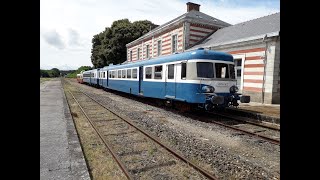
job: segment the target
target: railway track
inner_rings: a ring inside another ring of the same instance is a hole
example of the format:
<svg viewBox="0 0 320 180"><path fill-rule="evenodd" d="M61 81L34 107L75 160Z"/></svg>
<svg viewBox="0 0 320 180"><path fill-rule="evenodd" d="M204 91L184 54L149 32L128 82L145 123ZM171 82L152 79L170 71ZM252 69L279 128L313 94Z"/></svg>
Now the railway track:
<svg viewBox="0 0 320 180"><path fill-rule="evenodd" d="M202 112L186 113L181 113L177 110L171 109L166 108L166 109L176 113L178 113L184 116L208 123L213 123L217 125L243 133L269 142L273 144L280 145L280 127L275 125L266 124L257 122L248 118L233 115L221 112L217 113L218 112L206 112L200 111ZM151 101L147 101L144 99L129 96L125 94L124 97L132 99L139 101L143 103L147 103L151 105L163 108L163 107L156 103ZM118 95L122 95L122 93L117 93Z"/></svg>
<svg viewBox="0 0 320 180"><path fill-rule="evenodd" d="M246 119L246 118L230 115L223 113L211 112L201 113L197 112L192 114L188 112L187 116L200 121L217 124L217 125L243 133L248 135L251 136L259 138L269 142L273 144L280 145L280 128L269 126L268 126L247 120Z"/></svg>
<svg viewBox="0 0 320 180"><path fill-rule="evenodd" d="M217 177L185 158L179 153L172 149L157 138L135 125L129 118L112 111L107 107L96 100L86 93L78 89L76 90L67 90L79 107L84 115L103 142L128 179L143 179L147 177L152 179L157 178L161 175L160 179L166 179L170 177L176 179L184 179L187 177L193 179L217 179ZM180 169L182 174L179 174L173 169ZM154 174L158 174L158 177L153 177Z"/></svg>

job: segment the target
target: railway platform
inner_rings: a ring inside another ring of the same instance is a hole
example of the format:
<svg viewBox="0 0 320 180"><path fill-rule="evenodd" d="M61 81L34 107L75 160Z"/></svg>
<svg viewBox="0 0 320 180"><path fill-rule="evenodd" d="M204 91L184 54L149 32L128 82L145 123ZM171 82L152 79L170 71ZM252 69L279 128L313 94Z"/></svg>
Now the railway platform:
<svg viewBox="0 0 320 180"><path fill-rule="evenodd" d="M58 78L53 80L40 84L40 179L66 179L74 180L72 179L90 180L89 174L83 154L69 108L62 87L61 82Z"/></svg>
<svg viewBox="0 0 320 180"><path fill-rule="evenodd" d="M265 104L253 102L249 102L251 103L240 103L239 107L237 108L227 108L227 111L231 112L235 114L251 118L255 119L272 123L280 124L280 104Z"/></svg>

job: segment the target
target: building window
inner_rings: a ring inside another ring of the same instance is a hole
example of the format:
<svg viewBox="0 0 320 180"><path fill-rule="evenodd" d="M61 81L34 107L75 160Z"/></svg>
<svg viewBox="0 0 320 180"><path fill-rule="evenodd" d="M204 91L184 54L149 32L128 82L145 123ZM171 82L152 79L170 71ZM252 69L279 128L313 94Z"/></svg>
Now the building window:
<svg viewBox="0 0 320 180"><path fill-rule="evenodd" d="M140 60L140 48L138 48L137 53L137 60Z"/></svg>
<svg viewBox="0 0 320 180"><path fill-rule="evenodd" d="M133 69L132 72L132 78L135 79L137 78L137 69Z"/></svg>
<svg viewBox="0 0 320 180"><path fill-rule="evenodd" d="M157 44L157 55L160 56L161 54L162 49L161 46L162 48L161 41L162 40L159 40Z"/></svg>
<svg viewBox="0 0 320 180"><path fill-rule="evenodd" d="M131 69L127 69L127 78L131 78Z"/></svg>
<svg viewBox="0 0 320 180"><path fill-rule="evenodd" d="M145 75L146 79L151 79L152 77L152 67L146 67L145 70Z"/></svg>
<svg viewBox="0 0 320 180"><path fill-rule="evenodd" d="M237 77L236 75L237 85L240 89L241 87L242 71L242 59L234 59L236 73Z"/></svg>
<svg viewBox="0 0 320 180"><path fill-rule="evenodd" d="M168 79L174 79L174 64L170 64L172 65L168 65Z"/></svg>
<svg viewBox="0 0 320 180"><path fill-rule="evenodd" d="M146 57L148 60L149 56L149 45L146 45Z"/></svg>
<svg viewBox="0 0 320 180"><path fill-rule="evenodd" d="M181 79L186 79L186 72L187 64L186 63L182 63L181 68Z"/></svg>
<svg viewBox="0 0 320 180"><path fill-rule="evenodd" d="M118 70L118 78L121 78L121 70Z"/></svg>
<svg viewBox="0 0 320 180"><path fill-rule="evenodd" d="M173 35L172 38L172 53L175 53L177 50L177 35Z"/></svg>
<svg viewBox="0 0 320 180"><path fill-rule="evenodd" d="M130 51L130 61L132 61L132 51Z"/></svg>
<svg viewBox="0 0 320 180"><path fill-rule="evenodd" d="M154 77L154 79L162 79L162 66L155 66Z"/></svg>

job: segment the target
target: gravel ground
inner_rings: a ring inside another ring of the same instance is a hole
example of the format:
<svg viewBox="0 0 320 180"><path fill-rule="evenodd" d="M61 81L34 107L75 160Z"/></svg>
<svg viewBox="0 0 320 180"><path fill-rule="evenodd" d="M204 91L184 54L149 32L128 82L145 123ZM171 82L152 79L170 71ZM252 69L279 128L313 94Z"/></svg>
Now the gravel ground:
<svg viewBox="0 0 320 180"><path fill-rule="evenodd" d="M245 135L235 131L226 129L222 127L213 124L202 122L159 108L148 105L98 89L83 85L79 85L83 90L114 110L123 114L129 117L142 128L147 129L152 134L156 135L172 147L217 176L221 179L280 179L280 146L272 144L256 138Z"/></svg>

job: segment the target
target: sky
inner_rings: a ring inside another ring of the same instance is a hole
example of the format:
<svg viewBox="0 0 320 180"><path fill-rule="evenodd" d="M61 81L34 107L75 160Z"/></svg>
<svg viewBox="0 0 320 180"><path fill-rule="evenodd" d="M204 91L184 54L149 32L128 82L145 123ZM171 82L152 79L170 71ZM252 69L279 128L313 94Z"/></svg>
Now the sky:
<svg viewBox="0 0 320 180"><path fill-rule="evenodd" d="M160 25L165 23L187 12L187 8L186 4L189 0L95 0L40 0L40 69L46 69L57 68L61 70L73 70L83 66L92 66L90 57L92 45L91 41L93 36L103 31L106 27L110 27L113 21L121 19L127 18L132 22L139 20L149 20L155 24ZM280 11L280 0L193 0L189 2L200 4L200 11L211 16L231 24L235 24L257 18L275 13Z"/></svg>

